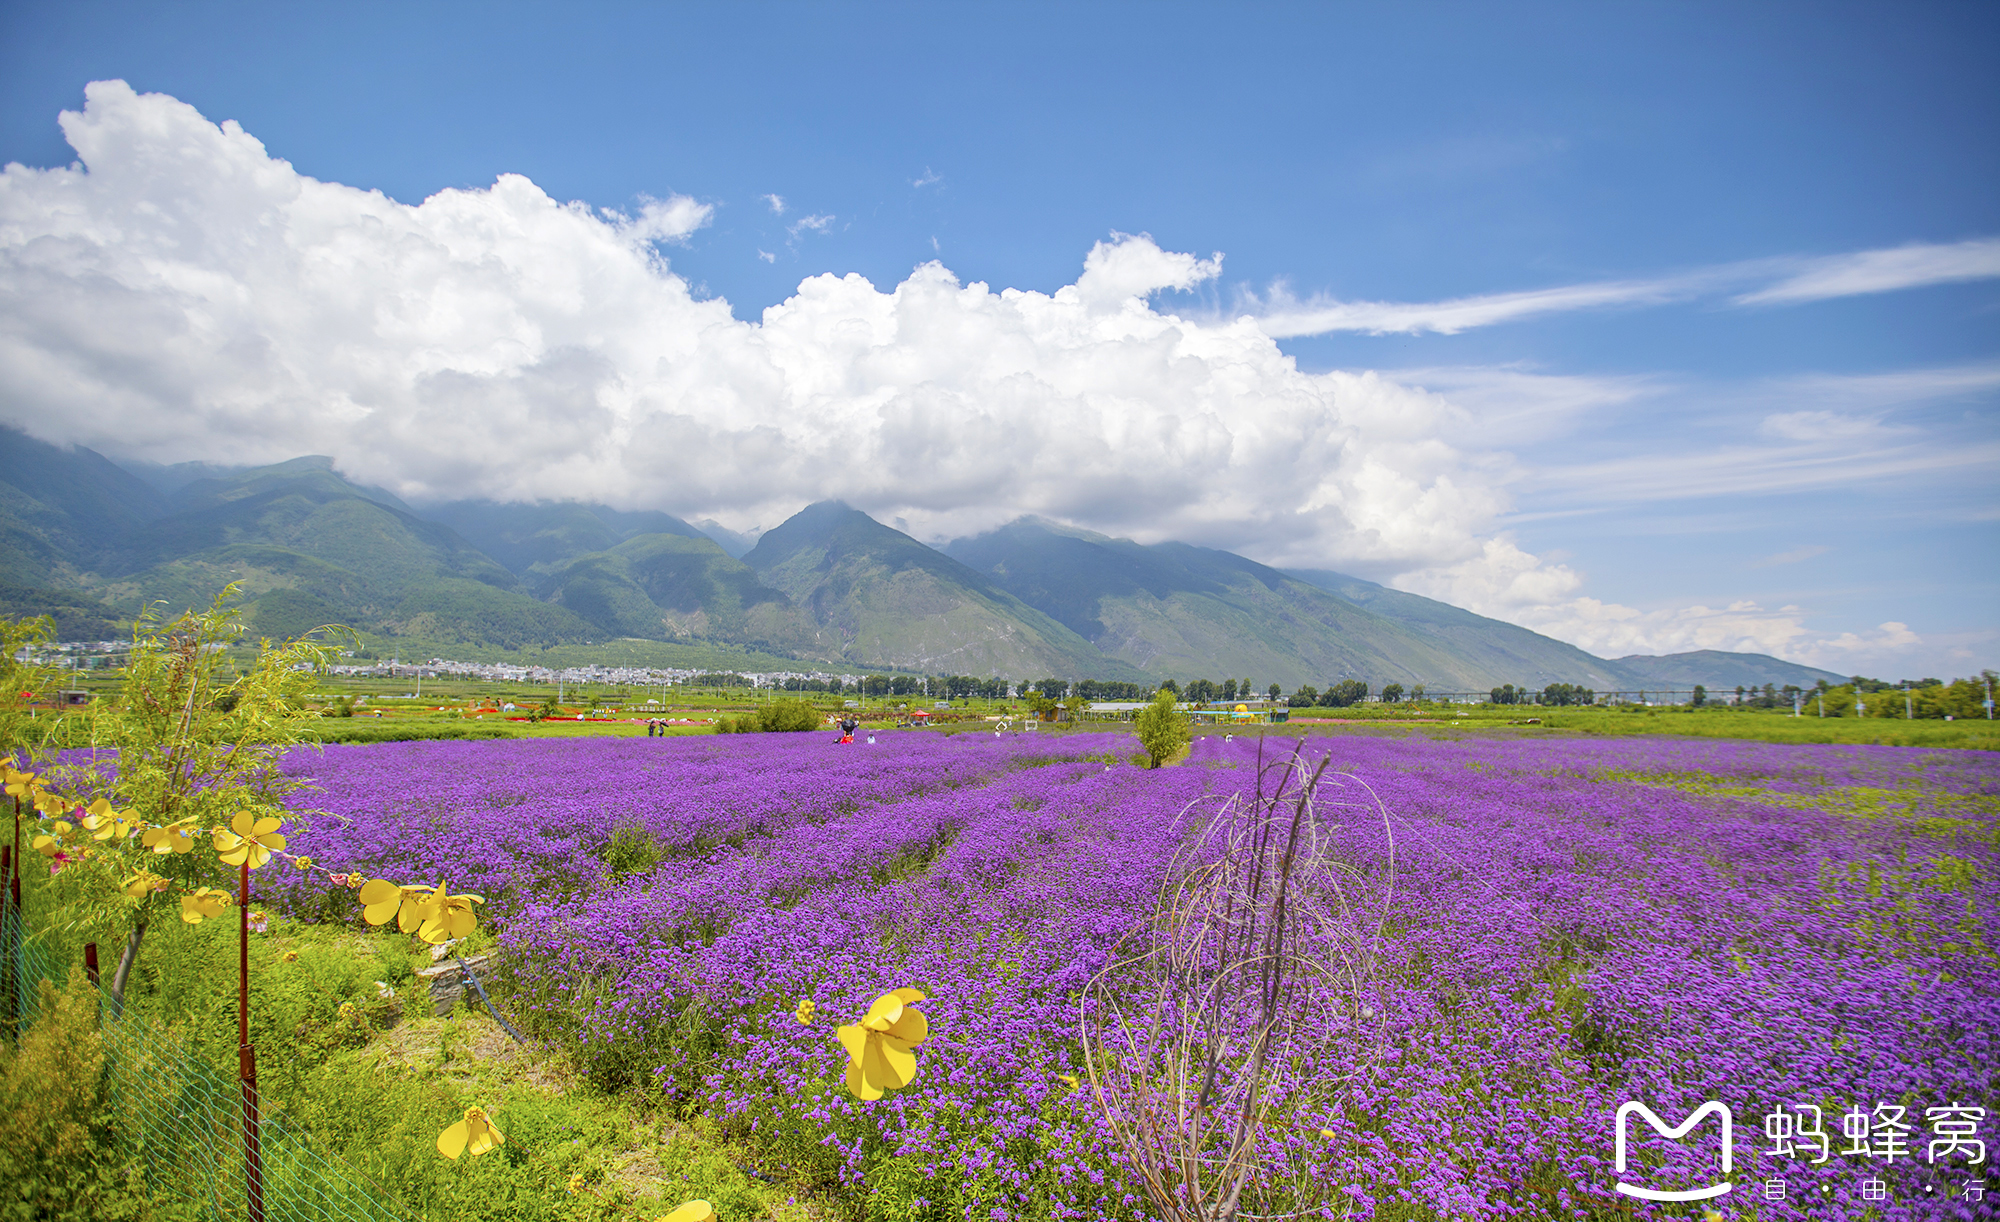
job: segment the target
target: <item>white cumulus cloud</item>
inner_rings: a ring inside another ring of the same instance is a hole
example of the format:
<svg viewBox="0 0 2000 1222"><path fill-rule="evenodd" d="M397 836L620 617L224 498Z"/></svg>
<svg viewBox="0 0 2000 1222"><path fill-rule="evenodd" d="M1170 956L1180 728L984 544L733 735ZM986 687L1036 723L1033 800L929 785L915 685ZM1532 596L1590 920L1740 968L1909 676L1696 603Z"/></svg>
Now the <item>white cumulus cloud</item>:
<svg viewBox="0 0 2000 1222"><path fill-rule="evenodd" d="M613 211L609 215L624 233L639 242L664 241L683 243L687 237L710 222L713 214L713 206L700 203L689 197L676 195L664 200L644 199L637 216L629 218Z"/></svg>
<svg viewBox="0 0 2000 1222"><path fill-rule="evenodd" d="M62 122L79 163L54 169L6 168L0 188L0 413L38 435L122 455L248 463L325 452L347 473L410 497L590 498L742 523L776 521L811 500L836 496L935 538L1033 512L1139 536L1250 547L1270 561L1310 564L1447 564L1478 556L1483 526L1506 507L1501 467L1444 439L1463 417L1447 400L1364 373L1303 374L1254 323L1181 319L1149 304L1153 295L1214 279L1222 264L1120 234L1088 251L1076 283L1048 294L962 283L937 262L884 289L858 276L813 275L755 322L735 319L725 301L697 300L654 243L688 238L711 214L688 197L646 202L631 217L553 200L525 177L506 175L484 190L446 190L416 205L302 175L234 124L215 125L178 100L100 81ZM798 218L800 232L830 229L830 215Z"/></svg>
<svg viewBox="0 0 2000 1222"><path fill-rule="evenodd" d="M1147 541L1175 539L1244 551L1272 564L1356 569L1607 652L1739 647L1797 655L1815 640L1794 611L1738 607L1644 613L1583 598L1579 573L1529 554L1495 531L1520 468L1507 454L1479 449L1472 416L1448 397L1370 373L1302 373L1257 319L1178 317L1153 300L1218 278L1222 259L1164 250L1147 237L1116 234L1087 252L1075 283L1048 294L963 282L935 261L885 289L857 275L815 275L753 322L691 292L660 247L687 241L712 219L712 207L685 196L643 201L633 215L557 201L517 174L477 190L445 190L416 205L302 175L234 123L212 124L187 104L114 81L89 85L85 110L61 116L77 164L0 171L0 418L45 439L151 460L259 463L327 453L347 475L411 498L585 499L717 520L735 529L779 521L810 501L836 497L935 540L1033 513ZM1550 418L1626 400L1642 387L1566 384ZM1532 433L1531 379L1511 374L1487 388ZM1444 325L1537 308L1526 301L1468 306ZM830 230L833 216L809 213L792 224L793 235ZM1660 290L1587 290L1600 304ZM1823 425L1803 417L1774 427L1795 432Z"/></svg>

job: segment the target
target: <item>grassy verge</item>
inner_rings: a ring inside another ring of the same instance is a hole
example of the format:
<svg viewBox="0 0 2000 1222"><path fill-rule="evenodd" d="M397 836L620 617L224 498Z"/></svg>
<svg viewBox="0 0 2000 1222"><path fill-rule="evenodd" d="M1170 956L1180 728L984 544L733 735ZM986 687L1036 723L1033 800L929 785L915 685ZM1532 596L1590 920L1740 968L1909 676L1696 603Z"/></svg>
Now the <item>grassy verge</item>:
<svg viewBox="0 0 2000 1222"><path fill-rule="evenodd" d="M307 923L278 918L251 942L251 1021L267 1123L298 1133L385 1206L410 1222L470 1218L499 1222L593 1222L656 1218L692 1198L707 1198L723 1218L807 1222L832 1215L823 1201L779 1183L705 1117L671 1114L656 1091L595 1089L558 1051L517 1043L469 996L444 1016L433 1016L427 986L414 972L431 961L427 949L406 936L337 923ZM225 1082L235 1072L235 928L227 920L190 925L160 922L149 936L127 996L129 1017L145 1024L146 1043L206 1064ZM89 1216L168 1221L194 1215L160 1185L127 1178L97 1186ZM502 1147L482 1157L447 1160L435 1148L438 1135L474 1105L487 1111L506 1138ZM50 949L61 964L81 959L80 931L49 928ZM96 992L77 974L66 1020L98 1012ZM47 927L45 885L34 885L29 904L31 925ZM93 1074L64 1063L41 1071ZM491 938L483 930L463 946L474 949ZM115 1124L100 1134L109 1157ZM6 1076L8 1048L0 1044L0 1077ZM88 1099L92 1086L79 1078L76 1092Z"/></svg>
<svg viewBox="0 0 2000 1222"><path fill-rule="evenodd" d="M1376 706L1363 709L1317 710L1268 731L1290 733L1336 733L1360 729L1482 731L1522 734L1569 733L1614 736L1657 734L1742 739L1784 743L1918 746L2000 750L2000 722L1847 718L1792 717L1789 712L1723 709L1652 709L1511 707L1476 706L1466 709L1410 708L1386 709ZM1224 726L1198 732L1237 733Z"/></svg>

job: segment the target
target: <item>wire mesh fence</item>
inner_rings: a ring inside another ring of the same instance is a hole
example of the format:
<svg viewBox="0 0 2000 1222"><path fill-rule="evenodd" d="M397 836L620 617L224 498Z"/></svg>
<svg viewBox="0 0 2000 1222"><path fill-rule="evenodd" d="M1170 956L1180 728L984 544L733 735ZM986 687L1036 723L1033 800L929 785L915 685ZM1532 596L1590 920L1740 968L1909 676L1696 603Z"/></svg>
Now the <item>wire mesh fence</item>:
<svg viewBox="0 0 2000 1222"><path fill-rule="evenodd" d="M111 1098L118 1124L153 1191L182 1198L215 1222L254 1222L244 1156L245 1110L241 1083L232 1076L188 1055L177 1042L138 1016L113 1017L106 1007L100 1019ZM262 1219L266 1222L406 1222L405 1217L382 1199L388 1195L345 1164L316 1151L307 1135L276 1116L259 1122ZM70 969L45 944L26 936L17 906L0 903L0 955L4 955L7 1037L16 1040L41 1016L45 994L41 984L61 987Z"/></svg>

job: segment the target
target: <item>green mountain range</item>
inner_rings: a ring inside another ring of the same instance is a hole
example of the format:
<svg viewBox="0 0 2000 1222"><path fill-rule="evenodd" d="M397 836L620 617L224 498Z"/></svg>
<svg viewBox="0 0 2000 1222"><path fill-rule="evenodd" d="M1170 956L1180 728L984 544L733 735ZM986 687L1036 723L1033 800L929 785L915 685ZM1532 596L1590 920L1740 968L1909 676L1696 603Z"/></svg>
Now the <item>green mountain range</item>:
<svg viewBox="0 0 2000 1222"><path fill-rule="evenodd" d="M1123 660L1107 657L1074 631L957 560L836 501L812 505L762 536L743 560L768 585L787 594L820 627L814 655L934 673L1139 680L1144 675Z"/></svg>
<svg viewBox="0 0 2000 1222"><path fill-rule="evenodd" d="M167 495L87 450L60 450L14 432L0 431L0 459L8 462L0 482L0 531L9 584L21 592L8 598L8 611L40 613L57 596L99 604L119 636L135 614L156 601L171 610L205 605L229 582L240 582L250 623L261 634L286 637L329 622L369 631L441 641L484 641L515 648L602 637L590 623L525 591L523 581L442 523L425 520L385 494L356 487L333 472L331 459L307 457L222 478L201 478Z"/></svg>
<svg viewBox="0 0 2000 1222"><path fill-rule="evenodd" d="M1126 660L1158 677L1219 673L1293 686L1346 679L1425 684L1435 690L1478 690L1502 683L1578 682L1602 691L1627 686L1620 671L1583 651L1517 627L1336 574L1340 585L1312 580L1317 574L1288 574L1226 552L1176 543L1145 545L1023 518L996 531L948 544L947 551L1081 634L1109 656Z"/></svg>
<svg viewBox="0 0 2000 1222"><path fill-rule="evenodd" d="M648 650L797 659L801 668L1126 680L1246 677L1290 687L1356 678L1457 691L1566 682L1604 690L1834 681L1841 677L1760 655L1713 652L1606 660L1520 627L1334 572L1277 570L1226 552L1176 543L1142 545L1030 518L934 549L839 502L816 503L751 542L706 521L700 529L668 514L566 502L524 504L469 500L419 508L342 478L323 457L246 470L155 468L136 474L88 450L58 448L0 428L0 611L54 615L65 640L119 637L146 605L204 606L226 582L240 582L253 628L276 638L331 622L429 649L573 651L625 641Z"/></svg>

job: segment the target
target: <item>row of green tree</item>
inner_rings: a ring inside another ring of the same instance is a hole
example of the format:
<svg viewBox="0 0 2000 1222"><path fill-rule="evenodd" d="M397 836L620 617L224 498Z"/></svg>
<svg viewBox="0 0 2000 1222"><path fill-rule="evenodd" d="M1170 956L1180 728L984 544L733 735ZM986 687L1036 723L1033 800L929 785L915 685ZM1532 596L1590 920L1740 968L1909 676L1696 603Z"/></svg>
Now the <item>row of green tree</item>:
<svg viewBox="0 0 2000 1222"><path fill-rule="evenodd" d="M973 697L1004 700L1014 688L1009 681L1000 677L952 676L923 676L901 674L864 676L853 683L844 683L840 678L789 678L779 684L782 690L800 693L850 694L877 697L926 697L936 699L965 699Z"/></svg>
<svg viewBox="0 0 2000 1222"><path fill-rule="evenodd" d="M1894 683L1858 678L1840 686L1823 685L1799 693L1798 710L1805 716L1927 719L1932 720L1989 718L1994 714L1993 701L2000 686L2000 675L1989 669L1976 675L1947 682L1931 678Z"/></svg>
<svg viewBox="0 0 2000 1222"><path fill-rule="evenodd" d="M1183 702L1201 704L1258 698L1250 680L1246 678L1241 680L1227 679L1219 683L1205 679L1190 680L1184 688L1171 678L1160 685L1160 689L1174 693ZM1272 683L1264 694L1274 701L1281 698L1283 689L1280 684Z"/></svg>
<svg viewBox="0 0 2000 1222"><path fill-rule="evenodd" d="M1303 685L1291 694L1287 702L1290 707L1299 708L1317 707L1346 708L1367 700L1370 694L1370 686L1360 679L1343 679L1330 684L1323 692L1311 685ZM1381 689L1378 697L1382 702L1394 704L1406 699L1419 700L1424 699L1425 687L1419 684L1408 690L1399 683L1389 683Z"/></svg>
<svg viewBox="0 0 2000 1222"><path fill-rule="evenodd" d="M1535 704L1560 707L1595 704L1597 697L1593 689L1565 683L1554 683L1537 692L1524 686L1517 689L1512 683L1490 689L1489 702L1496 705Z"/></svg>
<svg viewBox="0 0 2000 1222"><path fill-rule="evenodd" d="M1027 685L1029 690L1051 700L1062 700L1074 697L1086 701L1111 701L1136 702L1150 699L1156 688L1138 683L1088 679L1074 682L1058 678L1045 678Z"/></svg>

